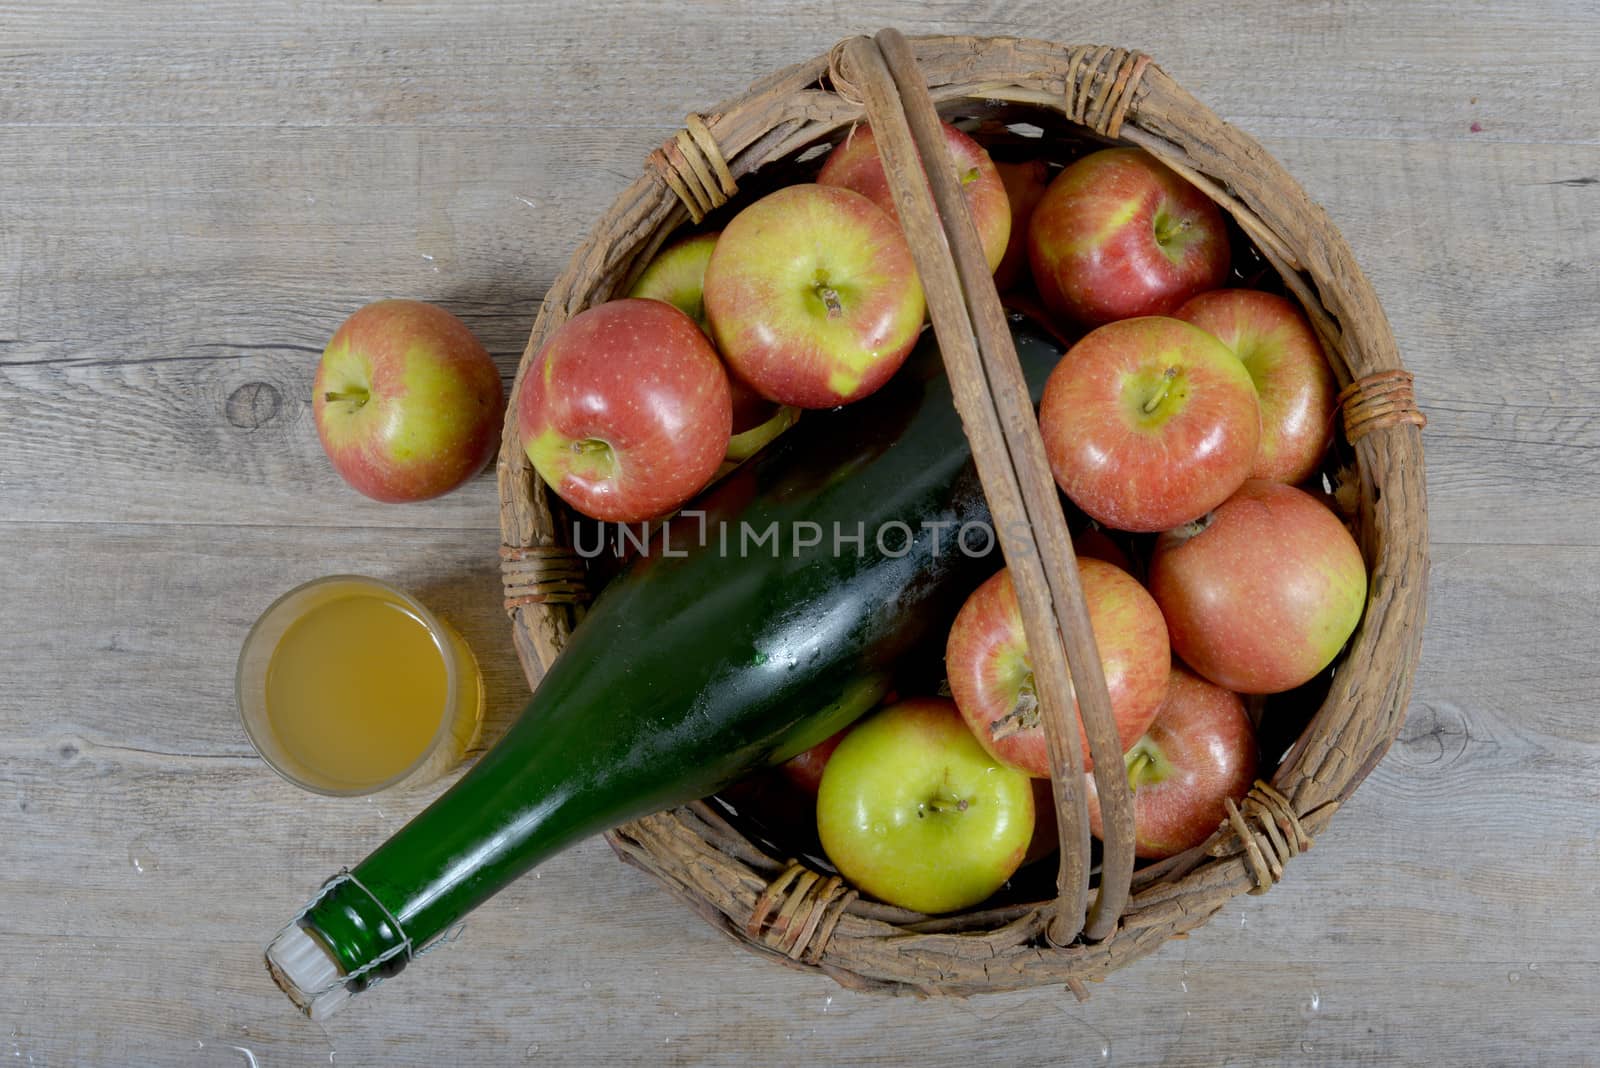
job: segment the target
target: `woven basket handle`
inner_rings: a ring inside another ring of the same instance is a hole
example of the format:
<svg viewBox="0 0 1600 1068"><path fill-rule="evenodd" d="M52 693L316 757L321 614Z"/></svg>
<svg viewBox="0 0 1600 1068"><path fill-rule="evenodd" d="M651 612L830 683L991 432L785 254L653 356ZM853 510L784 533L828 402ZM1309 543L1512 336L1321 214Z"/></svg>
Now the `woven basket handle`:
<svg viewBox="0 0 1600 1068"><path fill-rule="evenodd" d="M861 96L883 160L889 185L916 263L953 391L1019 601L1047 739L1061 846L1057 908L1046 934L1056 945L1067 945L1081 934L1096 941L1113 933L1128 899L1134 859L1132 803L1104 676L1089 621L1072 544L1006 318L961 189L925 79L903 34L888 28L872 38L850 38L840 49L840 73ZM1100 889L1087 920L1090 845L1079 735L1074 715L1074 684L1093 758L1105 833Z"/></svg>

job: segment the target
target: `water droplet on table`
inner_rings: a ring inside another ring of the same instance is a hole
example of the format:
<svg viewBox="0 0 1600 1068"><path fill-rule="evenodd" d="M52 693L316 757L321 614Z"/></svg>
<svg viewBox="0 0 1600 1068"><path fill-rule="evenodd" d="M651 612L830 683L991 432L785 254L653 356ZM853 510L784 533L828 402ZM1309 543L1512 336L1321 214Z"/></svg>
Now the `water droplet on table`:
<svg viewBox="0 0 1600 1068"><path fill-rule="evenodd" d="M1309 1041L1302 1041L1300 1044L1300 1048L1303 1053L1310 1053L1314 1051L1314 1045Z"/></svg>
<svg viewBox="0 0 1600 1068"><path fill-rule="evenodd" d="M1314 1013L1320 1011L1320 993L1317 989L1313 989L1310 994L1307 1004L1308 1011Z"/></svg>
<svg viewBox="0 0 1600 1068"><path fill-rule="evenodd" d="M1514 984L1519 982L1521 978L1521 973L1517 971L1513 971L1509 973L1507 978L1509 983Z"/></svg>
<svg viewBox="0 0 1600 1068"><path fill-rule="evenodd" d="M592 981L584 980L581 987L585 990L590 990L592 987Z"/></svg>
<svg viewBox="0 0 1600 1068"><path fill-rule="evenodd" d="M159 859L152 850L147 840L142 836L133 840L128 847L128 855L130 864L136 872L143 874L155 871L159 866Z"/></svg>
<svg viewBox="0 0 1600 1068"><path fill-rule="evenodd" d="M535 1042L529 1044L525 1049L525 1058L532 1059L540 1052L540 1047L539 1043Z"/></svg>

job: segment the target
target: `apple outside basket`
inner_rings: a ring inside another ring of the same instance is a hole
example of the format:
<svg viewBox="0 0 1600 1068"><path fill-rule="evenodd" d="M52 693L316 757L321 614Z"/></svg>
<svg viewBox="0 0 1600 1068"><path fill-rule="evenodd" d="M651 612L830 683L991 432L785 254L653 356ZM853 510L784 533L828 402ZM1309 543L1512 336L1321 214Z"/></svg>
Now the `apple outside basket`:
<svg viewBox="0 0 1600 1068"><path fill-rule="evenodd" d="M841 42L829 54L782 70L708 112L693 114L605 215L548 292L521 362L498 459L505 599L520 659L532 683L558 654L590 595L585 564L565 542L568 514L530 467L515 432L516 392L541 345L567 318L622 294L669 236L775 174L806 181L828 148L864 120L875 128L964 423L1018 592L1050 746L1061 847L1055 897L932 917L864 899L839 877L767 852L705 801L640 819L607 834L611 846L748 949L794 967L819 970L848 987L891 993L964 995L1058 983L1086 998L1086 984L1206 922L1232 896L1269 889L1382 757L1402 723L1420 646L1427 574L1426 503L1419 412L1379 300L1326 215L1259 144L1220 120L1142 54L1108 46L1069 46L1017 38L906 37L890 30ZM1204 844L1175 857L1134 870L1131 801L1066 526L1001 307L936 124L940 117L972 129L980 141L1030 145L1036 157L1096 144L1131 144L1151 153L1222 206L1310 318L1341 387L1341 450L1358 500L1350 514L1370 575L1365 617L1334 667L1326 696L1266 782L1259 782ZM1100 865L1093 871L1081 776L1078 731L1070 729L1075 677L1107 826Z"/></svg>

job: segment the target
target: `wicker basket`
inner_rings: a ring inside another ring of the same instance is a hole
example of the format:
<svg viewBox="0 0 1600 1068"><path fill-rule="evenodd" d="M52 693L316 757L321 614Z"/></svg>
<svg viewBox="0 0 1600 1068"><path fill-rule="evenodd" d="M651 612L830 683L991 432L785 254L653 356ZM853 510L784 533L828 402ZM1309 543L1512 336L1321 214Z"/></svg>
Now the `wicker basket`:
<svg viewBox="0 0 1600 1068"><path fill-rule="evenodd" d="M1027 137L1048 156L1052 130L1148 150L1222 206L1309 315L1342 387L1343 437L1360 497L1354 521L1371 576L1365 618L1336 667L1326 697L1275 771L1195 850L1134 871L1131 809L1119 759L1095 760L1108 823L1102 864L1091 874L1083 798L1074 775L1056 775L1056 801L1063 845L1055 897L932 918L862 899L839 878L769 854L704 802L634 821L607 836L620 857L649 871L705 918L749 949L795 967L818 969L850 987L900 993L963 995L1061 982L1083 998L1085 984L1202 924L1235 894L1267 890L1382 757L1404 717L1420 644L1427 570L1426 507L1419 414L1383 311L1341 236L1287 173L1254 141L1225 124L1141 54L1104 46L1068 46L1014 38L927 37L910 40L887 32L841 42L830 54L783 70L709 112L689 116L685 129L651 156L645 172L615 202L545 297L512 392L545 339L571 315L621 294L674 230L777 178L791 180L856 122L871 121L879 137L983 483L997 520L1021 515L1039 559L1017 582L1057 769L1079 766L1077 731L1067 729L1074 677L1094 755L1116 742L1067 539L1031 414L1018 421L1014 352L961 196L944 177L934 116L970 120L995 138ZM527 462L508 417L499 462L506 603L519 655L531 681L554 659L590 595L584 565L562 540L570 524Z"/></svg>

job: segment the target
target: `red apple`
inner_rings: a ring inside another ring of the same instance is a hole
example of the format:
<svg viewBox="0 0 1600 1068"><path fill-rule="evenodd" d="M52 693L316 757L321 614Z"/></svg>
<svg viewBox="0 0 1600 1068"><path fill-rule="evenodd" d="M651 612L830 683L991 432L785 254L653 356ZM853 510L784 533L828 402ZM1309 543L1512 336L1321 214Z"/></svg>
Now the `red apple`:
<svg viewBox="0 0 1600 1068"><path fill-rule="evenodd" d="M1306 317L1296 305L1281 296L1252 290L1230 289L1200 294L1186 302L1174 315L1218 337L1243 362L1258 392L1261 415L1261 439L1250 477L1294 484L1303 481L1316 470L1331 440L1336 400L1336 384L1320 345Z"/></svg>
<svg viewBox="0 0 1600 1068"><path fill-rule="evenodd" d="M1012 226L1012 217L1006 189L999 172L985 149L970 137L949 124L941 124L945 142L955 163L969 212L973 219L991 272L996 268L1005 252ZM830 153L817 178L818 184L851 189L868 197L898 223L899 217L871 127L863 125L853 128L849 135Z"/></svg>
<svg viewBox="0 0 1600 1068"><path fill-rule="evenodd" d="M1027 237L1028 223L1034 210L1049 185L1049 169L1041 159L1015 163L999 162L995 164L1007 193L1011 215L1010 233L1004 254L994 272L995 285L1002 290L1013 288L1028 281Z"/></svg>
<svg viewBox="0 0 1600 1068"><path fill-rule="evenodd" d="M1367 575L1359 547L1337 517L1319 501L1297 488L1263 480L1251 480L1208 516L1163 534L1155 544L1148 584L1167 621L1174 651L1195 670L1218 685L1247 695L1287 691L1312 679L1332 661L1358 624L1366 601Z"/></svg>
<svg viewBox="0 0 1600 1068"><path fill-rule="evenodd" d="M1079 557L1089 557L1109 563L1132 575L1136 572L1131 558L1120 544L1109 536L1104 528L1097 525L1088 527L1073 538L1074 552Z"/></svg>
<svg viewBox="0 0 1600 1068"><path fill-rule="evenodd" d="M1052 471L1059 486L1075 504L1096 521L1119 531L1156 532L1193 520L1218 505L1240 486L1254 462L1261 427L1255 389L1242 363L1222 343L1201 329L1172 318L1147 317L1108 324L1089 333L1069 351L1047 379L1038 421Z"/></svg>
<svg viewBox="0 0 1600 1068"><path fill-rule="evenodd" d="M1067 166L1051 183L1032 215L1028 229L1029 258L1035 282L1048 307L1090 326L1125 318L1169 313L1193 295L1220 286L1227 275L1230 255L1227 231L1220 211L1204 194L1144 152L1130 147L1097 151Z"/></svg>
<svg viewBox="0 0 1600 1068"><path fill-rule="evenodd" d="M462 321L441 307L413 300L384 300L361 307L337 329L323 353L313 388L313 412L319 438L336 471L354 488L371 498L386 502L419 501L449 492L477 474L496 453L504 396L499 374L487 351Z"/></svg>
<svg viewBox="0 0 1600 1068"><path fill-rule="evenodd" d="M664 301L631 298L606 303L581 312L559 328L543 346L521 381L518 409L519 436L531 462L551 488L578 511L600 520L626 522L655 518L672 512L707 484L725 455L731 431L731 404L727 377L711 344L689 316Z"/></svg>
<svg viewBox="0 0 1600 1068"><path fill-rule="evenodd" d="M727 225L713 252L705 277L706 306L718 347L733 372L768 399L801 408L827 408L863 398L883 385L904 362L920 332L926 306L909 247L896 222L863 195L841 188L803 184L784 187L745 208Z"/></svg>
<svg viewBox="0 0 1600 1068"><path fill-rule="evenodd" d="M1052 781L1048 778L1031 777L1035 816L1034 830L1021 864L1024 867L1053 854L1059 850L1059 823L1054 801Z"/></svg>
<svg viewBox="0 0 1600 1068"><path fill-rule="evenodd" d="M779 765L778 770L785 778L800 790L815 795L819 787L825 767L838 745L852 728L846 727L796 756Z"/></svg>
<svg viewBox="0 0 1600 1068"><path fill-rule="evenodd" d="M1136 855L1150 860L1169 857L1204 842L1226 817L1225 799L1242 800L1256 778L1258 761L1256 737L1241 698L1174 664L1165 699L1148 731L1123 755L1134 803ZM1085 776L1091 832L1098 837L1104 836L1094 776Z"/></svg>
<svg viewBox="0 0 1600 1068"><path fill-rule="evenodd" d="M1009 572L1003 569L977 588L960 610L947 640L946 667L951 693L973 733L996 758L1038 777L1049 777L1048 753L1020 611ZM1170 665L1170 651L1165 625L1155 602L1140 584L1124 571L1101 560L1081 556L1078 561L1080 577L1120 739L1125 749L1145 730L1163 698ZM1079 729L1086 770L1094 767L1080 719Z"/></svg>
<svg viewBox="0 0 1600 1068"><path fill-rule="evenodd" d="M660 251L640 275L628 293L629 297L663 300L689 315L710 336L710 329L704 307L704 279L705 271L720 232L709 232L680 239ZM732 433L736 437L772 421L778 414L778 406L762 396L747 384L730 374L729 378L732 406ZM730 455L730 459L745 458Z"/></svg>

